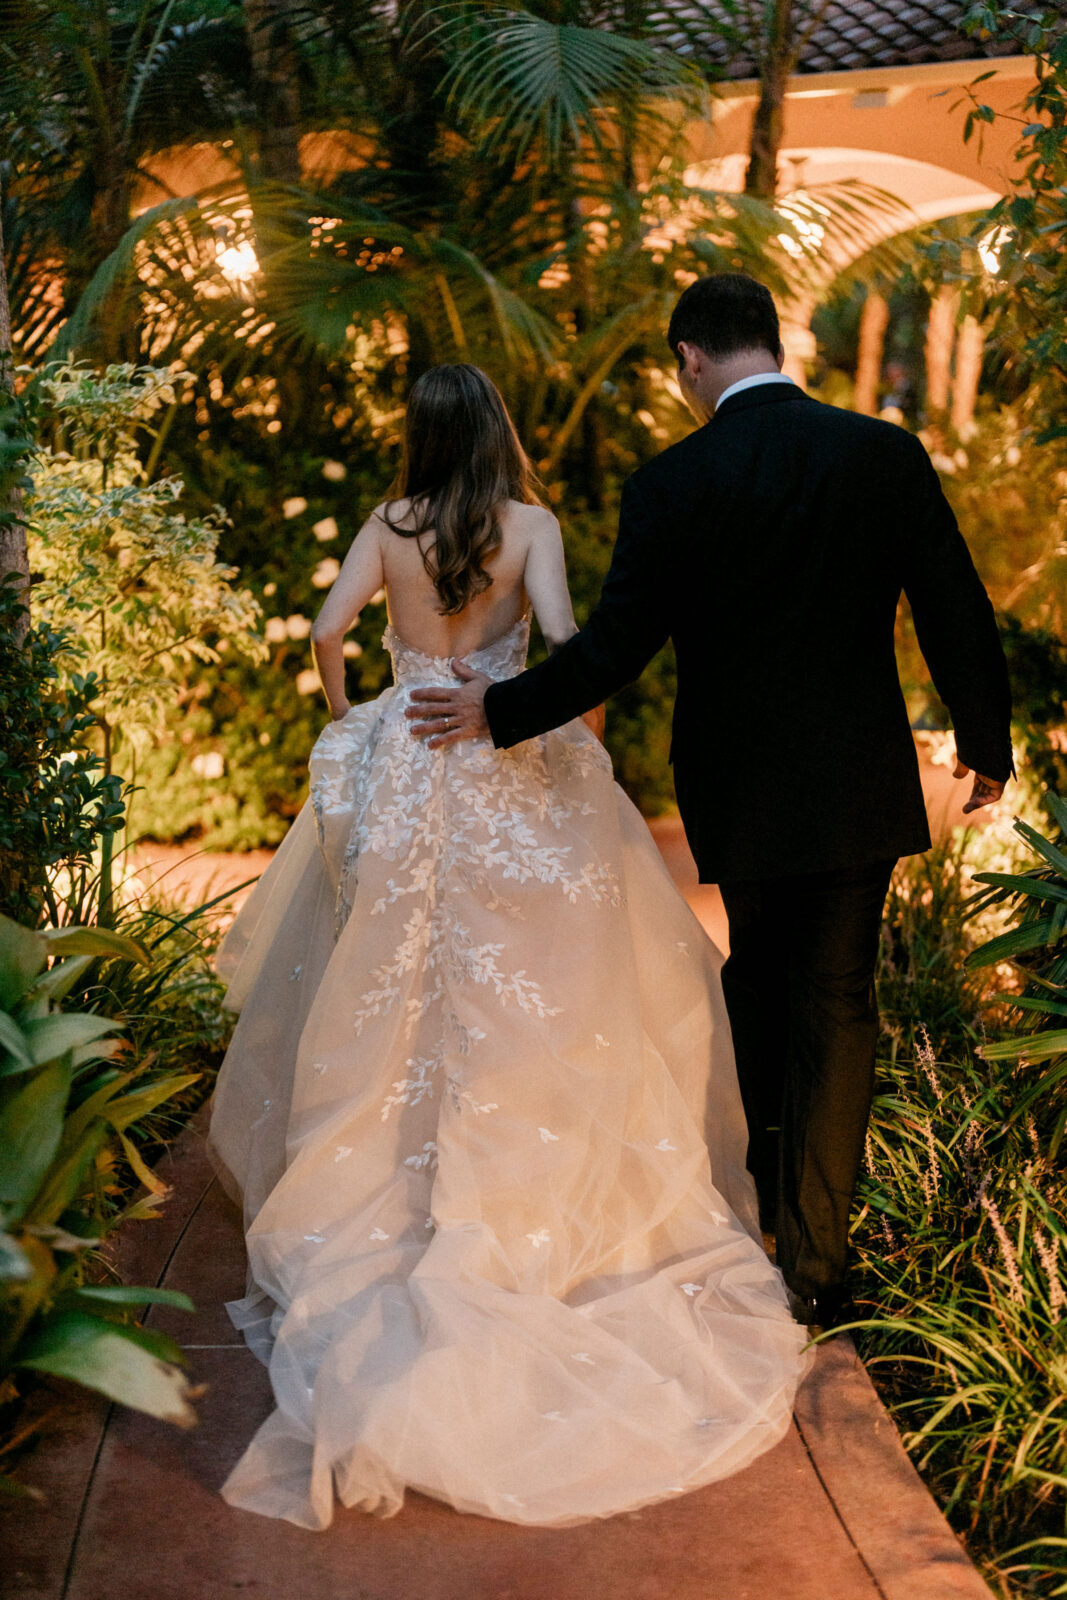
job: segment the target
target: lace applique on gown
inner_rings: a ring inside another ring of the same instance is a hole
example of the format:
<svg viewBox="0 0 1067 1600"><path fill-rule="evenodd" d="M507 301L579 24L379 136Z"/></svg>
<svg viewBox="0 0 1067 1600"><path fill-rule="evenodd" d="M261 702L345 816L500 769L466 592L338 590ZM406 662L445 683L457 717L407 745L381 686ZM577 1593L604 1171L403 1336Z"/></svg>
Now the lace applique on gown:
<svg viewBox="0 0 1067 1600"><path fill-rule="evenodd" d="M434 751L412 738L403 714L413 685L453 682L448 661L414 651L387 630L396 686L326 727L310 755L311 797L228 935L219 961L240 1019L216 1089L210 1141L225 1182L245 1202L249 1291L229 1312L270 1370L277 1409L259 1429L222 1489L231 1504L319 1529L329 1524L335 1502L391 1516L410 1486L469 1512L555 1527L635 1509L738 1471L787 1430L807 1335L790 1319L780 1278L760 1248L717 952L672 884L643 820L613 781L609 757L580 721L505 752L477 740ZM495 678L516 674L526 661L526 622L469 659Z"/></svg>

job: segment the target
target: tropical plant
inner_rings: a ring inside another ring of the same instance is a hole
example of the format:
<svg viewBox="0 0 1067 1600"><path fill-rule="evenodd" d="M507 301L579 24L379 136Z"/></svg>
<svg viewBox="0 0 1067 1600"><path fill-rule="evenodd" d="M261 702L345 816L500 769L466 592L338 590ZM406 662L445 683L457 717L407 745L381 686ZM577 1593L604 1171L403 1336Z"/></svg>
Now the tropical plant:
<svg viewBox="0 0 1067 1600"><path fill-rule="evenodd" d="M100 687L96 677L77 672L78 656L70 630L55 631L45 622L35 624L20 642L16 626L24 608L18 583L8 577L0 582L0 716L4 722L0 764L0 912L23 922L68 920L62 908L95 875L94 856L104 838L122 826L124 812L121 778L104 773L102 760L83 744L86 737L97 725L92 706ZM65 684L59 685L61 662L66 666Z"/></svg>
<svg viewBox="0 0 1067 1600"><path fill-rule="evenodd" d="M0 1401L11 1402L28 1374L65 1377L144 1411L186 1425L193 1421L180 1347L169 1337L136 1324L137 1308L152 1302L192 1309L184 1294L106 1281L98 1245L119 1222L155 1213L161 1189L116 1211L107 1190L108 1142L117 1138L135 1166L142 1163L126 1132L134 1123L193 1081L192 1075L174 1075L138 1088L143 1063L124 1070L118 1065L117 1023L93 1012L60 1010L59 1004L94 961L107 956L147 964L144 949L114 932L76 928L36 933L0 917L0 1143L5 1157L0 1182Z"/></svg>
<svg viewBox="0 0 1067 1600"><path fill-rule="evenodd" d="M40 353L76 304L99 264L121 243L139 203L163 201L170 193L152 158L184 140L193 126L201 137L228 139L251 106L248 93L249 63L241 7L217 0L206 6L186 0L134 0L104 8L88 0L6 0L0 58L0 126L8 173L4 225L8 240L15 348L23 359ZM119 296L101 323L105 356L120 357L136 339Z"/></svg>
<svg viewBox="0 0 1067 1600"><path fill-rule="evenodd" d="M899 864L878 979L884 1026L876 1095L853 1229L857 1258L854 1286L861 1315L855 1330L864 1360L898 1423L906 1446L1000 1596L1061 1595L1067 1570L1060 1533L1067 1504L1067 1416L1063 1404L1063 1374L1067 1367L1067 1194L1060 1151L1067 1091L1063 1073L1047 1072L1041 1058L1046 1013L1024 1009L1038 1036L1033 1055L1000 1036L1015 1007L1030 994L1045 995L1040 983L1020 995L1008 963L1024 956L1043 979L1042 946L1017 930L985 939L1005 899L1022 892L1039 917L1049 907L1047 855L1041 872L979 871L980 895L969 890L966 868L985 849L985 835L974 834ZM1033 830L1023 826L1019 838L1034 847Z"/></svg>
<svg viewBox="0 0 1067 1600"><path fill-rule="evenodd" d="M978 873L975 880L987 887L972 902L972 911L985 910L989 905L1011 902L1015 927L977 949L967 958L970 969L987 969L1009 961L1024 981L1023 993L1009 997L1008 1003L1029 1025L1023 1034L984 1045L983 1054L990 1060L1045 1064L1041 1073L1021 1094L1014 1115L1025 1114L1036 1101L1057 1111L1049 1136L1049 1153L1055 1157L1067 1131L1067 1000L1067 799L1050 793L1046 796L1049 812L1058 829L1056 838L1047 838L1021 819L1014 824L1018 834L1030 847L1038 863L1026 873Z"/></svg>
<svg viewBox="0 0 1067 1600"><path fill-rule="evenodd" d="M996 352L1024 397L1026 418L1044 442L1067 438L1061 397L1067 372L1067 213L1063 198L1067 180L1067 43L1061 7L1053 4L1021 7L1010 0L977 0L968 13L969 28L1031 57L1035 78L1019 111L1010 113L1019 126L1018 166L1011 193L978 218L964 240L944 239L939 253L942 261L974 293L988 301ZM964 136L980 139L983 127L996 119L996 110L981 99L981 85L988 72L976 77L966 90L970 105ZM980 245L987 262L995 262L994 275L974 270L974 256Z"/></svg>
<svg viewBox="0 0 1067 1600"><path fill-rule="evenodd" d="M1066 1567L1056 1543L1067 1506L1067 1418L1063 1403L1063 1374L1067 1357L1067 1302L1063 1264L1067 1257L1067 1199L1062 1174L1033 1113L1021 1112L1018 1076L1006 1063L973 1057L937 1058L919 1030L914 1052L881 1066L855 1232L861 1352L901 1429L903 1440L948 1515L1004 1594L1061 1595Z"/></svg>

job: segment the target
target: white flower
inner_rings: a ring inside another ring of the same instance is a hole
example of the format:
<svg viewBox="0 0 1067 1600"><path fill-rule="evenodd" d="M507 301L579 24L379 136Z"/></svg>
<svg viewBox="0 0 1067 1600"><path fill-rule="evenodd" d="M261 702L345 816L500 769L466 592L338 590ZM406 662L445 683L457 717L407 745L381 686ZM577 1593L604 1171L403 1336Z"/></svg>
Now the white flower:
<svg viewBox="0 0 1067 1600"><path fill-rule="evenodd" d="M319 1243L324 1242L324 1235L320 1232L314 1232L304 1236L304 1239L309 1242Z"/></svg>
<svg viewBox="0 0 1067 1600"><path fill-rule="evenodd" d="M343 463L332 460L325 460L322 469L322 474L328 481L337 482L343 481L347 474L347 468Z"/></svg>
<svg viewBox="0 0 1067 1600"><path fill-rule="evenodd" d="M320 685L318 674L312 667L301 671L297 676L295 681L298 692L303 695L312 695L318 692Z"/></svg>
<svg viewBox="0 0 1067 1600"><path fill-rule="evenodd" d="M338 537L338 526L335 518L329 516L320 520L313 525L312 531L319 542L327 542Z"/></svg>
<svg viewBox="0 0 1067 1600"><path fill-rule="evenodd" d="M335 1157L335 1163L342 1161L352 1154L353 1147L343 1146L337 1146Z"/></svg>
<svg viewBox="0 0 1067 1600"><path fill-rule="evenodd" d="M594 1358L587 1352L578 1352L573 1354L573 1359L584 1364L595 1364Z"/></svg>
<svg viewBox="0 0 1067 1600"><path fill-rule="evenodd" d="M340 571L340 562L334 557L322 559L313 571L311 579L312 585L318 588L324 588L330 586L336 579Z"/></svg>
<svg viewBox="0 0 1067 1600"><path fill-rule="evenodd" d="M668 1139L664 1137L656 1144L655 1148L660 1151L675 1151L677 1147L670 1143Z"/></svg>
<svg viewBox="0 0 1067 1600"><path fill-rule="evenodd" d="M369 1235L370 1239L377 1241L385 1241L389 1239L390 1235L377 1226Z"/></svg>
<svg viewBox="0 0 1067 1600"><path fill-rule="evenodd" d="M553 1133L545 1127L539 1127L538 1131L542 1142L548 1142L553 1141L558 1142L559 1136Z"/></svg>
<svg viewBox="0 0 1067 1600"><path fill-rule="evenodd" d="M292 614L287 618L285 623L287 635L290 639L300 640L310 636L312 626L311 619L299 614Z"/></svg>
<svg viewBox="0 0 1067 1600"><path fill-rule="evenodd" d="M551 1237L549 1231L545 1228L541 1228L535 1233L528 1233L526 1236L535 1249L539 1249L542 1243L550 1242Z"/></svg>
<svg viewBox="0 0 1067 1600"><path fill-rule="evenodd" d="M295 496L283 500L282 509L284 518L291 519L302 514L307 508L308 503L305 497Z"/></svg>
<svg viewBox="0 0 1067 1600"><path fill-rule="evenodd" d="M361 644L355 640L346 640L343 645L342 653L344 659L357 659L362 655L363 651Z"/></svg>
<svg viewBox="0 0 1067 1600"><path fill-rule="evenodd" d="M565 1415L556 1410L545 1412L540 1415L547 1420L562 1421L566 1420Z"/></svg>
<svg viewBox="0 0 1067 1600"><path fill-rule="evenodd" d="M595 1044L597 1049L610 1048L610 1042L599 1033L595 1035Z"/></svg>
<svg viewBox="0 0 1067 1600"><path fill-rule="evenodd" d="M193 756L191 764L192 771L204 779L217 779L222 777L225 771L225 763L222 754L216 751L210 751Z"/></svg>
<svg viewBox="0 0 1067 1600"><path fill-rule="evenodd" d="M285 619L278 617L272 617L267 620L264 632L265 639L272 644L285 641L289 635Z"/></svg>
<svg viewBox="0 0 1067 1600"><path fill-rule="evenodd" d="M692 1283L685 1283L681 1285L682 1289L690 1298L701 1292L703 1285Z"/></svg>

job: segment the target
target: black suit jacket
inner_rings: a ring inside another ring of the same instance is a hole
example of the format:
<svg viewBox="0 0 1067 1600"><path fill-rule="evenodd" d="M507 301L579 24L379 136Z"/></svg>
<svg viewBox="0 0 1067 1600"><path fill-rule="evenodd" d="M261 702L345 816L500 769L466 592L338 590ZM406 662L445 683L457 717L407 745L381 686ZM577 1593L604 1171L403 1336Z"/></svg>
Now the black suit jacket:
<svg viewBox="0 0 1067 1600"><path fill-rule="evenodd" d="M775 383L752 387L726 400L708 423L637 471L624 486L617 543L599 603L583 628L545 663L487 691L485 708L495 745L507 747L571 720L634 680L669 637L675 641L678 676L672 750L678 803L702 881L761 878L847 866L924 850L930 841L914 746L894 654L894 619L902 589L911 603L920 647L954 724L960 759L989 778L1006 779L1012 771L1009 680L992 608L922 443L899 427L819 403L795 386Z"/></svg>

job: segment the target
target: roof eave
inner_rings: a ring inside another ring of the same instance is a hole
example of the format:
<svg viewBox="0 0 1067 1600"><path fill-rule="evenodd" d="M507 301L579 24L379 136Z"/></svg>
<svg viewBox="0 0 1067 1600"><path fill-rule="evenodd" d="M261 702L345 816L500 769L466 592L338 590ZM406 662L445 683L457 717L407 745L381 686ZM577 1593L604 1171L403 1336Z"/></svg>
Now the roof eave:
<svg viewBox="0 0 1067 1600"><path fill-rule="evenodd" d="M1035 77L1035 60L1031 55L958 59L924 63L866 67L821 73L807 72L793 74L788 81L787 93L818 91L848 93L897 85L948 84L963 86L982 74L990 74L1001 80L1022 80ZM760 92L760 79L723 80L712 85L716 97L722 99L757 98Z"/></svg>

